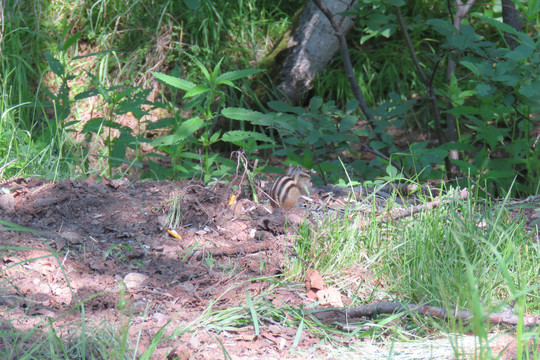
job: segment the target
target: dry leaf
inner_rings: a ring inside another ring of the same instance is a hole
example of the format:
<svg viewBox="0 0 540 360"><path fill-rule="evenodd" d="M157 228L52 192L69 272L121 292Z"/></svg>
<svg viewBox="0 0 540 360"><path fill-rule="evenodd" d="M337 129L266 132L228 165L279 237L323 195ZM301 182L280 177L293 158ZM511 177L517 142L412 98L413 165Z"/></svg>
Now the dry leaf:
<svg viewBox="0 0 540 360"><path fill-rule="evenodd" d="M322 305L329 305L333 307L342 307L344 306L341 298L341 294L339 292L336 288L330 287L330 288L323 290L318 291L317 293L317 297L321 304Z"/></svg>
<svg viewBox="0 0 540 360"><path fill-rule="evenodd" d="M312 271L309 271L306 277L306 289L309 290L311 289L318 290L324 289L324 282L322 278L319 273L315 270L310 270Z"/></svg>

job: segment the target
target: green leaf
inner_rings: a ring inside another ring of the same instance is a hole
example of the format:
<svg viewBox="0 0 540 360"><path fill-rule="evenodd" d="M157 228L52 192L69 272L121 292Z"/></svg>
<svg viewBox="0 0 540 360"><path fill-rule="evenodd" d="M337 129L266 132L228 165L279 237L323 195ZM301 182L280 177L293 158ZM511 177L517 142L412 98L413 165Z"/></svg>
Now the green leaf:
<svg viewBox="0 0 540 360"><path fill-rule="evenodd" d="M350 130L356 123L357 121L357 117L352 115L347 115L343 117L340 122L339 127L340 132L346 132Z"/></svg>
<svg viewBox="0 0 540 360"><path fill-rule="evenodd" d="M239 88L235 86L233 82L227 80L223 80L219 82L215 82L216 85L224 85L235 88L235 89L240 90Z"/></svg>
<svg viewBox="0 0 540 360"><path fill-rule="evenodd" d="M277 114L273 113L274 114L268 114L268 126L272 126L278 129L281 133L285 132L291 134L295 132L298 128L297 123L297 117L294 115L281 113ZM263 126L265 121L261 121L260 124Z"/></svg>
<svg viewBox="0 0 540 360"><path fill-rule="evenodd" d="M470 106L460 106L450 109L449 108L446 112L451 114L455 116L467 115L474 114L480 114L480 110L476 107Z"/></svg>
<svg viewBox="0 0 540 360"><path fill-rule="evenodd" d="M178 144L182 142L183 142L184 138L180 137L176 134L170 134L172 135L168 135L154 139L151 143L152 146L169 146Z"/></svg>
<svg viewBox="0 0 540 360"><path fill-rule="evenodd" d="M439 19L430 19L426 21L426 24L432 26L436 31L445 36L450 37L453 35L457 33L457 29L451 24L448 21Z"/></svg>
<svg viewBox="0 0 540 360"><path fill-rule="evenodd" d="M268 116L260 112L242 108L229 107L222 110L222 115L228 118L236 120L247 121L257 121L262 118Z"/></svg>
<svg viewBox="0 0 540 360"><path fill-rule="evenodd" d="M39 232L43 230L36 230L28 228L23 227L17 224L6 221L0 220L0 225L3 225L0 228L2 231L6 231L35 232Z"/></svg>
<svg viewBox="0 0 540 360"><path fill-rule="evenodd" d="M530 47L525 45L518 45L514 50L510 51L506 54L506 58L518 61L520 61L524 60L528 58L532 55L534 50Z"/></svg>
<svg viewBox="0 0 540 360"><path fill-rule="evenodd" d="M306 137L305 141L312 145L316 143L321 137L321 135L318 129L314 129L314 130L310 132L308 136Z"/></svg>
<svg viewBox="0 0 540 360"><path fill-rule="evenodd" d="M97 89L93 88L82 92L76 95L75 94L74 100L76 100L76 101L99 95L99 91Z"/></svg>
<svg viewBox="0 0 540 360"><path fill-rule="evenodd" d="M196 86L197 85L189 81L161 73L155 72L151 72L157 79L166 84L185 91L189 91L190 90Z"/></svg>
<svg viewBox="0 0 540 360"><path fill-rule="evenodd" d="M212 77L211 75L202 62L193 56L189 54L187 54L190 58L201 71L206 80L210 82L211 80L212 82Z"/></svg>
<svg viewBox="0 0 540 360"><path fill-rule="evenodd" d="M280 112L287 112L294 113L300 115L304 115L307 113L306 112L303 108L299 107L293 107L293 106L282 101L270 101L268 104L269 107L274 110Z"/></svg>
<svg viewBox="0 0 540 360"><path fill-rule="evenodd" d="M264 69L245 69L241 70L237 70L224 73L218 76L215 81L218 83L225 81L233 81L238 79L243 78L265 71Z"/></svg>
<svg viewBox="0 0 540 360"><path fill-rule="evenodd" d="M166 117L168 118L163 118L159 119L156 121L151 121L147 120L143 122L146 123L146 129L148 130L152 130L166 128L171 127L175 122L175 118L173 117Z"/></svg>
<svg viewBox="0 0 540 360"><path fill-rule="evenodd" d="M259 112L247 109L241 108L236 108L230 107L222 110L222 115L228 118L236 120L244 121L248 121L255 125L270 126L274 127L280 121L275 121L276 117L275 113L266 114Z"/></svg>
<svg viewBox="0 0 540 360"><path fill-rule="evenodd" d="M469 169L472 173L476 173L476 172L478 169L475 165L463 160L450 159L451 162L457 165L460 169L464 170Z"/></svg>
<svg viewBox="0 0 540 360"><path fill-rule="evenodd" d="M355 110L359 107L359 101L354 98L348 101L346 105L346 112L349 113Z"/></svg>
<svg viewBox="0 0 540 360"><path fill-rule="evenodd" d="M197 160L199 160L201 159L201 155L196 153L187 152L180 154L180 157L185 158Z"/></svg>
<svg viewBox="0 0 540 360"><path fill-rule="evenodd" d="M253 140L271 143L274 144L274 140L266 135L260 133L247 131L237 130L232 130L234 131L229 131L223 134L222 141L233 143L238 145L239 141L245 142L249 140Z"/></svg>
<svg viewBox="0 0 540 360"><path fill-rule="evenodd" d="M322 98L317 96L311 98L309 104L309 108L311 112L314 112L319 109L323 102Z"/></svg>
<svg viewBox="0 0 540 360"><path fill-rule="evenodd" d="M255 309L255 307L251 298L246 288L244 288L247 301L251 316L252 321L254 328L254 333L256 337L260 334L259 323L257 313Z"/></svg>
<svg viewBox="0 0 540 360"><path fill-rule="evenodd" d="M184 2L186 5L186 6L192 10L198 10L201 6L200 0L184 0Z"/></svg>
<svg viewBox="0 0 540 360"><path fill-rule="evenodd" d="M430 163L434 164L438 164L442 163L445 157L448 156L449 152L450 151L439 148L428 149L430 150L426 152L421 157L421 159L424 165L430 164Z"/></svg>
<svg viewBox="0 0 540 360"><path fill-rule="evenodd" d="M484 178L498 178L512 178L516 176L517 175L515 171L507 170L489 170L484 176Z"/></svg>
<svg viewBox="0 0 540 360"><path fill-rule="evenodd" d="M477 93L479 97L486 97L492 95L495 91L496 89L488 84L486 83L480 83L476 86L475 90Z"/></svg>
<svg viewBox="0 0 540 360"><path fill-rule="evenodd" d="M67 40L66 40L62 46L62 50L64 51L68 49L79 39L82 34L82 32L78 32L72 36Z"/></svg>
<svg viewBox="0 0 540 360"><path fill-rule="evenodd" d="M88 121L84 126L81 132L84 133L92 132L97 133L103 127L108 127L116 129L122 129L122 125L113 121L107 120L101 117L97 117L99 118L93 118Z"/></svg>
<svg viewBox="0 0 540 360"><path fill-rule="evenodd" d="M478 75L480 73L477 67L474 63L473 63L469 61L463 60L459 62L461 63L460 64L470 70L473 74Z"/></svg>
<svg viewBox="0 0 540 360"><path fill-rule="evenodd" d="M477 17L486 23L493 26L499 30L510 34L517 35L518 31L511 26L502 22L498 21L491 17L482 16L480 15L476 15L476 18Z"/></svg>
<svg viewBox="0 0 540 360"><path fill-rule="evenodd" d="M184 95L184 98L188 98L192 97L208 92L210 89L204 84L198 84L190 90Z"/></svg>
<svg viewBox="0 0 540 360"><path fill-rule="evenodd" d="M214 68L214 69L211 76L211 81L215 81L219 73L219 70L222 62L224 58L221 58Z"/></svg>
<svg viewBox="0 0 540 360"><path fill-rule="evenodd" d="M209 141L210 144L212 144L218 141L221 133L221 130L218 130L217 132L212 135Z"/></svg>
<svg viewBox="0 0 540 360"><path fill-rule="evenodd" d="M535 40L532 38L527 34L523 32L518 32L517 37L518 35L518 38L522 44L534 49L536 46ZM538 2L538 6L540 7L540 2Z"/></svg>
<svg viewBox="0 0 540 360"><path fill-rule="evenodd" d="M535 80L523 85L519 90L519 93L525 97L525 101L527 105L531 107L531 113L536 113L540 112L540 79L535 79Z"/></svg>
<svg viewBox="0 0 540 360"><path fill-rule="evenodd" d="M177 144L182 143L185 139L204 126L204 120L196 117L184 121L178 129L176 133L155 139L151 144L154 146L168 146Z"/></svg>
<svg viewBox="0 0 540 360"><path fill-rule="evenodd" d="M397 176L398 170L393 165L389 164L388 164L386 168L386 172L389 176L391 178L395 178Z"/></svg>
<svg viewBox="0 0 540 360"><path fill-rule="evenodd" d="M64 68L60 61L56 59L53 55L46 51L45 52L45 56L50 68L56 75L60 76L64 74Z"/></svg>
<svg viewBox="0 0 540 360"><path fill-rule="evenodd" d="M177 132L178 135L184 138L191 135L202 127L204 126L204 120L198 117L194 117L182 122Z"/></svg>
<svg viewBox="0 0 540 360"><path fill-rule="evenodd" d="M302 338L303 330L305 325L304 320L304 318L302 318L299 325L294 338L293 343L291 347L293 349L297 347L300 342Z"/></svg>

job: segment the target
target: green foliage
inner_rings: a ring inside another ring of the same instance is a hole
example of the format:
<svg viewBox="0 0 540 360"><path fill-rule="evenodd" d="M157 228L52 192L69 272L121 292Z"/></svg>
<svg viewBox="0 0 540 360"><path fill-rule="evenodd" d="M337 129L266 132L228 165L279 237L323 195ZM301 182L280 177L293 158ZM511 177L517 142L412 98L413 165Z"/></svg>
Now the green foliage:
<svg viewBox="0 0 540 360"><path fill-rule="evenodd" d="M536 139L531 134L538 120L528 115L540 113L540 78L537 70L540 65L540 40L529 36L493 19L477 15L478 19L490 25L502 34L506 32L515 35L520 45L513 50L486 40L484 36L477 34L471 25L465 23L459 33L449 23L434 18L428 22L445 38L444 46L453 51L451 56L458 56L459 71L470 76L464 81L458 81L454 76L443 94L449 98L452 106L446 111L455 116L461 130L459 142L456 146L461 152L462 160L453 160L463 171L477 177L482 184L486 184L489 191L498 194L504 193L517 177L516 192L524 194L534 193L539 187L540 149L532 146Z"/></svg>
<svg viewBox="0 0 540 360"><path fill-rule="evenodd" d="M202 75L202 81L197 84L187 80L160 73L153 73L159 80L172 87L186 92L183 98L187 100L184 110L196 113L200 115L186 119L181 119L176 123L172 134L154 140L152 144L160 147L172 156L173 167L181 177L191 177L201 174L206 183L214 178L223 176L230 170L232 165L229 160L216 154L210 154L210 147L220 141L227 142L241 146L245 146L249 152L253 152L257 147L256 142L261 141L269 143L273 143L272 139L262 134L250 131L229 130L222 134L220 129L214 130L215 123L226 100L225 94L222 88L227 87L242 91L234 85L233 81L253 75L262 71L257 69L246 69L220 73L221 59L211 72L199 61L191 56L192 61L196 64Z"/></svg>
<svg viewBox="0 0 540 360"><path fill-rule="evenodd" d="M152 89L143 89L140 87L134 87L128 86L124 87L116 86L107 88L100 84L96 77L89 75L95 84L96 88L81 94L80 98L99 94L105 102L105 117L98 117L90 119L83 127L81 133L98 136L107 128L106 137L106 144L108 151L106 157L108 161L109 178L113 176L112 167L120 167L124 162L141 169L141 152L140 145L144 142L148 143L151 141L140 134L133 134L136 130L140 131L142 117L149 114L143 108L144 105L151 105L146 99ZM123 115L129 113L137 119L138 123L136 129L121 125L115 121L116 117ZM126 152L128 148L135 151L135 155L134 160L130 161L127 160ZM113 136L113 128L119 132L119 136Z"/></svg>
<svg viewBox="0 0 540 360"><path fill-rule="evenodd" d="M538 187L539 149L533 146L539 105L538 44L535 28L540 11L535 1L515 4L528 21L520 33L500 22L500 6L473 7L473 13L458 32L447 20L448 6L444 3L360 0L351 11L362 31L351 35L349 43L357 78L376 119L369 127L356 128L361 115L346 107L352 95L339 58L319 78L309 107L301 110L276 102L269 103L270 117L243 120L228 111L257 105L266 111L246 85L257 70L234 70L253 66L287 28L300 3L257 1L234 3L192 1L158 2L138 1L128 6L122 1L98 2L88 9L82 0L67 4L48 2L40 9L32 2L7 1L2 42L2 108L0 158L8 166L1 168L4 176L33 172L52 177L91 173L89 161L90 153L106 161L109 177L122 165L134 168L149 164L145 175L156 178L201 176L207 182L228 172L233 164L215 151L243 147L250 158L258 156L267 148L293 162L320 169L333 183L340 178L338 158L345 159L354 177L374 178L383 174L388 162L377 157L368 163L360 160L359 141L389 156L409 173L420 174L421 179L440 178L446 170L442 160L452 150L458 150L461 158L454 163L495 195L502 194L516 178L515 194L534 193ZM394 7L401 6L413 46L428 77L433 81L441 113L456 116L460 143L440 145L423 135L436 131L430 100L409 56L403 53L403 41ZM179 107L173 99L151 103L144 98L153 65L179 64L170 74L153 73L173 91L181 90L184 94ZM130 112L149 130L171 128L170 136L152 140L158 151L145 158L140 145L149 141L140 130L116 125L117 116ZM83 127L72 119L85 97L98 95L104 102L102 114ZM75 130L91 136L105 136L106 149L99 151L73 140ZM152 108L174 109L172 117L152 122L141 117ZM46 66L54 75L52 91L42 84L40 93L34 90ZM444 69L449 58L458 60L456 72L448 83ZM503 33L513 34L520 44L514 51L507 48ZM397 145L390 128L411 136ZM172 172L161 164L162 159L173 159ZM32 7L26 18L21 10L22 3ZM119 86L135 79L140 86Z"/></svg>
<svg viewBox="0 0 540 360"><path fill-rule="evenodd" d="M273 155L284 156L290 161L301 164L308 168L316 168L330 174L339 172L340 166L337 158L332 159L328 154L338 154L350 149L348 143L356 140L358 135L362 134L361 130L351 130L359 118L351 113L358 107L358 103L353 99L348 105L348 114L338 109L333 101L324 104L320 97L313 97L310 102L309 108L295 107L281 101L274 101L269 103L270 108L275 111L267 114L245 109L224 109L223 115L236 120L248 120L253 124L267 127L276 130L282 140L283 148L274 151Z"/></svg>
<svg viewBox="0 0 540 360"><path fill-rule="evenodd" d="M539 188L540 150L532 145L536 141L534 130L538 125L537 115L540 107L540 83L538 71L540 47L536 30L528 24L529 31L519 32L500 21L500 7L474 8L470 21L465 20L460 31L442 17L448 10L444 4L421 6L390 1L374 2L365 0L359 2L351 12L355 14L362 30L361 35L352 35L352 58L358 62L355 66L356 76L368 101L375 109L374 127L369 137L371 148L398 156L405 170L421 174L423 178L440 178L446 172L442 161L451 151L457 149L460 153L460 160L453 160L465 174L475 177L487 191L496 195L504 194L516 178L518 183L512 188L515 194L532 194ZM412 132L416 128L433 132L445 130L436 128L428 94L424 97L415 96L419 101L408 100L412 95L425 92L425 86L414 69L410 56L403 56L403 45L395 14L395 6L402 6L402 12L410 14L406 21L412 44L424 70L434 85L438 98L437 105L442 111L442 115L451 114L456 117L460 143L436 145L427 141L414 142L409 144L409 154L394 146L395 140L387 131L390 125ZM349 89L339 93L331 93L337 88L349 87L343 71L338 68L339 76L332 70L323 72L316 87L319 93L328 94L342 104L352 96ZM449 83L446 78L444 62L450 59L457 60L458 66ZM512 34L520 42L516 49L508 49L503 33ZM529 9L521 8L529 18L536 18L540 10L534 3ZM373 169L381 166L378 159L370 164ZM355 41L362 43L362 48L355 49ZM335 62L340 69L341 62Z"/></svg>

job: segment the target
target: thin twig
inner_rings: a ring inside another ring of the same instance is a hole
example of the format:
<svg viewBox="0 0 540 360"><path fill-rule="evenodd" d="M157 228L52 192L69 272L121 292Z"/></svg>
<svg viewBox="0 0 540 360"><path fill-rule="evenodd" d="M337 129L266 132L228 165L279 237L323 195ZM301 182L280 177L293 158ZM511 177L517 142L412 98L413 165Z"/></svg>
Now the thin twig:
<svg viewBox="0 0 540 360"><path fill-rule="evenodd" d="M372 149L367 145L362 143L361 147L362 151L364 151L372 154L385 160L390 162L399 172L401 172L406 179L410 179L409 175L407 174L405 170L394 161L392 160L388 157L383 154Z"/></svg>
<svg viewBox="0 0 540 360"><path fill-rule="evenodd" d="M17 162L17 159L14 159L9 162L5 164L0 167L0 173L7 167L13 163Z"/></svg>
<svg viewBox="0 0 540 360"><path fill-rule="evenodd" d="M398 17L400 27L405 38L406 43L412 59L418 73L427 89L428 98L430 99L434 113L434 118L436 129L437 138L439 142L439 146L444 144L442 133L442 130L440 122L440 111L437 102L436 94L434 90L432 80L435 72L434 71L430 79L426 76L420 64L415 52L412 42L411 42L405 22L399 6L396 6L396 10Z"/></svg>
<svg viewBox="0 0 540 360"><path fill-rule="evenodd" d="M347 77L351 86L352 91L355 97L358 101L361 109L370 124L373 120L373 116L371 114L371 110L368 106L365 100L360 87L355 76L345 36L341 28L340 24L326 6L319 0L312 0L314 4L318 7L328 20L333 28L338 39L345 69Z"/></svg>

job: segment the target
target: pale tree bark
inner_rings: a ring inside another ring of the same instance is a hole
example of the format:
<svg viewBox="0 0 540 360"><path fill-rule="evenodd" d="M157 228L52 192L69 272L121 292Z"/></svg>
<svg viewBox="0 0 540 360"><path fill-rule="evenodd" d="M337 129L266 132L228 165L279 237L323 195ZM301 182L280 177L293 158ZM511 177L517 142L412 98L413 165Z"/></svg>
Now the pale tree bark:
<svg viewBox="0 0 540 360"><path fill-rule="evenodd" d="M303 101L306 94L312 87L312 83L317 72L325 68L328 63L333 59L339 47L338 39L333 28L328 20L312 2L308 1L300 14L292 31L286 42L286 48L276 56L272 76L274 81L292 104L298 104ZM323 2L333 14L339 14L352 6L353 0L345 1L341 0L324 0ZM353 20L350 16L344 17L337 15L337 19L341 22L341 29L345 33L353 26Z"/></svg>

